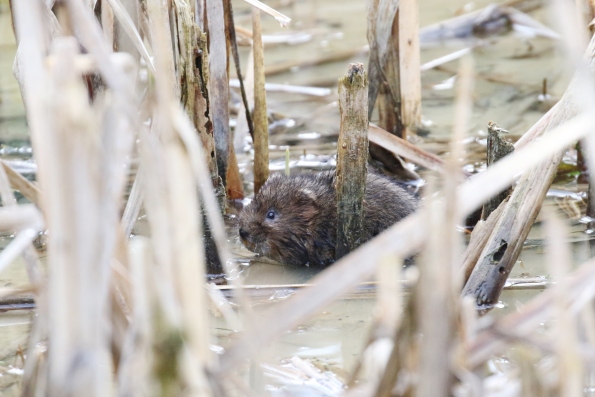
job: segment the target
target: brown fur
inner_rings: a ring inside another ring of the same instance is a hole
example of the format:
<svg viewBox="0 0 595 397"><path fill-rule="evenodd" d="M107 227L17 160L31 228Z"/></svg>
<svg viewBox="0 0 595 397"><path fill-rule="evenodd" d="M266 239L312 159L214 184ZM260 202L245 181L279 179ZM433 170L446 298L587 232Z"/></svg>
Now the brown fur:
<svg viewBox="0 0 595 397"><path fill-rule="evenodd" d="M240 216L240 237L245 246L252 251L285 264L298 265L327 265L333 262L335 257L336 225L335 180L334 170L320 173L287 177L280 174L273 174L262 187L251 203L245 208ZM414 195L396 182L386 177L368 174L364 204L363 242L367 241L417 209L418 201ZM273 219L266 218L271 211Z"/></svg>

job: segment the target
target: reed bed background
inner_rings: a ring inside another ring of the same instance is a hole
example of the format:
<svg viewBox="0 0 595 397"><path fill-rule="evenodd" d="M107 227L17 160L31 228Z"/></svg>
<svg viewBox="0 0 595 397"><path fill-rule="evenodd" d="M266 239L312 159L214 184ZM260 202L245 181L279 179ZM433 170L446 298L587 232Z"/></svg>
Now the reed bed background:
<svg viewBox="0 0 595 397"><path fill-rule="evenodd" d="M60 1L12 0L11 9L18 47L14 70L23 96L38 172L35 184L25 180L6 163L0 169L0 230L14 232L16 238L0 254L0 270L22 254L30 285L19 289L0 288L2 298L33 292L36 308L24 358L21 392L23 396L259 396L273 394L260 380L267 363L260 362L259 353L287 331L308 320L364 282L377 277L377 302L370 336L354 370L341 381L305 361L289 359L304 384L315 383L328 395L365 396L530 396L578 396L592 393L595 364L595 259L591 259L572 270L564 223L554 211L544 211L551 287L509 315L497 318L485 313L497 300L540 209L565 150L581 140L589 169L595 169L594 110L595 38L588 45L586 21L593 20L590 7L574 8L562 0L553 2L559 16L560 39L575 76L562 99L516 142L515 151L469 179L462 169L463 146L473 103L475 73L472 55L462 57L458 65L455 120L448 156L440 159L405 140L420 126L421 108L417 2L373 1L369 2L370 90L354 104L364 118L377 105L381 121L368 130L370 145L431 170L422 209L325 269L287 299L256 315L250 298L237 277L227 277L234 295L233 303L206 281L206 274L235 272L222 217L227 200L245 196L235 152L241 133L251 135L254 143L254 187L257 191L269 174L267 109L260 19L273 17L285 26L290 18L255 0L251 32L235 29L230 0L66 0ZM466 249L458 229L466 217L513 184L513 193L476 228ZM243 92L234 138L229 127L229 72L234 61ZM238 334L230 344L215 350L216 333L213 324L215 315ZM485 363L504 352L511 356L507 378L490 376ZM236 42L242 39L252 45L249 65L239 68ZM142 209L148 218L149 237L129 236ZM403 259L419 253L416 265L401 271ZM47 230L47 254L39 249L39 233ZM31 204L16 204L12 188L21 192ZM134 176L131 191L126 190L129 173Z"/></svg>

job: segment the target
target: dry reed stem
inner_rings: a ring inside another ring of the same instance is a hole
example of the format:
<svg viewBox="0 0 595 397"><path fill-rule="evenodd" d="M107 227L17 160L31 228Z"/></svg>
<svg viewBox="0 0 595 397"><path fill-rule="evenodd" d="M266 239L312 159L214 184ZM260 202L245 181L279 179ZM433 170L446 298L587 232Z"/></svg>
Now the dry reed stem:
<svg viewBox="0 0 595 397"><path fill-rule="evenodd" d="M218 255L225 271L228 276L228 281L235 286L239 285L241 281L238 277L234 277L233 261L229 250L227 246L227 237L225 231L225 225L218 209L217 202L212 190L203 151L188 119L184 112L180 109L174 106L172 114L173 125L180 138L183 142L189 154L194 175L196 185L199 189L213 237L218 251ZM251 310L248 298L241 289L236 289L236 295L242 308L249 314Z"/></svg>
<svg viewBox="0 0 595 397"><path fill-rule="evenodd" d="M227 199L232 200L242 200L244 197L244 192L242 178L239 168L235 151L233 145L230 148L229 164L227 176L227 185L226 187Z"/></svg>
<svg viewBox="0 0 595 397"><path fill-rule="evenodd" d="M374 143L393 153L398 156L405 158L421 166L437 172L444 173L444 163L442 159L435 155L420 148L397 136L392 134L381 128L373 124L369 124L369 140Z"/></svg>
<svg viewBox="0 0 595 397"><path fill-rule="evenodd" d="M256 194L268 178L269 172L268 133L268 122L266 102L264 59L260 18L260 11L256 8L252 10L253 34L254 74L254 191Z"/></svg>
<svg viewBox="0 0 595 397"><path fill-rule="evenodd" d="M558 23L558 28L563 34L565 49L568 54L567 61L571 66L578 65L577 71L577 75L584 84L577 84L576 87L577 102L583 111L590 113L595 107L595 98L588 87L594 82L593 73L589 72L593 69L593 58L586 66L581 56L581 44L586 42L586 30L576 28L580 25L581 21L577 20L580 15L575 13L577 10L560 1L555 1L554 6L561 17ZM589 134L580 142L582 154L586 157L587 171L595 170L595 141L593 134ZM589 178L589 183L586 216L593 216L594 196L595 188L595 172L588 172ZM578 11L585 13L585 2L578 1L577 4ZM586 226L588 230L593 227L593 222L589 222Z"/></svg>
<svg viewBox="0 0 595 397"><path fill-rule="evenodd" d="M421 85L420 64L418 0L403 0L399 2L398 20L399 32L398 37L400 90L401 112L401 120L403 127L402 138L405 138L409 132L414 131L421 125Z"/></svg>
<svg viewBox="0 0 595 397"><path fill-rule="evenodd" d="M114 12L111 5L109 5L105 0L100 0L101 12L100 18L102 29L104 33L107 42L112 44L112 48L113 50L114 38L115 37L114 30L114 26L115 22L114 17Z"/></svg>
<svg viewBox="0 0 595 397"><path fill-rule="evenodd" d="M361 244L361 235L363 226L363 205L366 185L368 150L367 88L368 84L367 78L362 63L358 64L350 64L346 76L340 79L338 84L340 117L340 129L338 141L335 192L336 190L337 222L337 234L335 258L338 259L344 256Z"/></svg>
<svg viewBox="0 0 595 397"><path fill-rule="evenodd" d="M245 113L253 109L254 101L254 57L253 48L251 48L247 63L244 84L246 88L246 94L248 102L248 109L241 102L237 118L237 123L234 132L234 147L236 151L241 152L244 148L246 144L246 138L249 133L249 129Z"/></svg>
<svg viewBox="0 0 595 397"><path fill-rule="evenodd" d="M354 389L362 368L366 370L368 376L364 376L374 387L378 386L379 379L374 379L383 371L379 370L385 367L389 357L381 353L388 346L395 347L392 338L402 321L404 293L404 284L401 278L403 259L388 255L380 259L380 264L377 270L377 290L376 301L373 312L373 317L371 329L363 350L358 356L357 360L345 384L349 390Z"/></svg>
<svg viewBox="0 0 595 397"><path fill-rule="evenodd" d="M42 272L36 251L31 242L37 237L40 230L32 225L26 229L18 231L16 237L0 254L0 271L14 260L16 256L23 252L22 256L25 263L25 267L31 284L36 286L41 280ZM0 195L3 207L13 209L17 208L17 202L11 189L8 175L5 171L5 167L10 168L13 173L25 179L3 162L4 167L0 167ZM42 214L39 214L40 219Z"/></svg>
<svg viewBox="0 0 595 397"><path fill-rule="evenodd" d="M568 277L571 267L571 257L570 246L565 240L568 233L566 226L553 211L545 211L545 233L547 241L547 260L548 268L555 284L551 289L554 299L553 315L556 321L552 328L552 338L557 357L557 368L559 376L558 388L560 395L571 397L578 397L583 395L584 372L581 354L581 345L575 315L568 310L572 303L569 299L568 282Z"/></svg>
<svg viewBox="0 0 595 397"><path fill-rule="evenodd" d="M242 74L238 49L238 45L236 37L236 29L233 17L233 6L231 0L225 0L225 16L227 29L229 33L231 44L231 49L235 67L236 74L239 84L243 107L246 109L250 108L248 102L247 92ZM251 112L244 112L244 115L251 138L254 136L253 130L254 130Z"/></svg>
<svg viewBox="0 0 595 397"><path fill-rule="evenodd" d="M381 259L377 272L378 286L377 302L374 311L377 326L374 328L385 328L388 335L393 335L401 320L403 299L403 293L400 281L401 275L401 270L399 265L404 261L397 257L388 256Z"/></svg>
<svg viewBox="0 0 595 397"><path fill-rule="evenodd" d="M44 193L44 206L51 235L48 240L49 302L62 310L50 310L49 359L49 389L51 394L64 394L68 390L75 395L84 393L90 396L101 396L108 392L106 380L110 378L110 368L107 342L108 328L103 326L104 316L108 314L109 280L109 261L113 252L112 238L108 237L105 226L117 226L117 213L105 211L113 208L107 202L115 199L111 195L103 196L102 163L100 142L101 135L97 117L87 102L87 92L73 66L79 44L72 38L54 39L53 51L57 58L57 63L51 74L50 83L51 102L46 105L53 112L52 124L47 126L52 144L45 148L48 162L39 165L48 171L46 183L53 188ZM85 357L84 364L77 366L77 376L72 378L70 370L80 356ZM79 240L86 244L64 244L65 241ZM77 192L85 192L79 201Z"/></svg>
<svg viewBox="0 0 595 397"><path fill-rule="evenodd" d="M66 2L71 19L77 38L94 58L100 73L107 86L112 90L117 93L118 98L122 98L121 109L126 114L133 125L137 124L137 115L133 105L137 102L133 99L134 89L134 84L119 67L114 64L113 60L109 55L111 51L107 45L102 31L97 21L94 17L90 10L85 8L79 0L66 0Z"/></svg>
<svg viewBox="0 0 595 397"><path fill-rule="evenodd" d="M127 239L131 234L140 212L144 198L144 183L143 178L145 178L145 169L141 166L137 170L131 190L123 212L121 221L124 232L124 235Z"/></svg>
<svg viewBox="0 0 595 397"><path fill-rule="evenodd" d="M40 197L40 191L38 187L33 183L29 181L16 171L9 165L5 161L0 159L0 162L7 176L8 180L10 184L14 189L19 191L24 197L32 203L39 206Z"/></svg>
<svg viewBox="0 0 595 397"><path fill-rule="evenodd" d="M458 276L458 262L462 245L461 236L453 232L463 219L457 206L458 196L457 186L462 177L460 162L464 154L463 145L472 111L474 82L474 64L472 58L466 57L461 60L459 68L454 119L454 125L450 146L450 154L445 164L446 176L443 187L444 195L444 203L435 200L430 204L429 211L430 234L422 258L420 280L416 292L416 308L419 317L420 331L424 337L420 350L419 377L424 380L418 383L417 395L421 396L450 395L453 384L453 369L452 354L458 346L457 340L458 294L461 282ZM427 192L431 198L432 188Z"/></svg>
<svg viewBox="0 0 595 397"><path fill-rule="evenodd" d="M127 30L133 27L135 31L138 30L140 23L140 13L141 3L137 0L120 0L123 7L123 9L130 18L130 25L124 26L126 23L117 18L114 24L114 41L109 43L113 43L114 51L124 52L130 55L137 63L139 60L141 50L137 47L138 41L131 36ZM133 30L131 33L134 34Z"/></svg>
<svg viewBox="0 0 595 397"><path fill-rule="evenodd" d="M381 77L385 68L389 52L392 48L391 43L391 38L393 30L393 25L396 18L398 7L398 2L390 0L368 0L367 5L367 15L368 27L367 36L369 44L369 58L368 73L370 82L368 98L369 102L368 109L368 117L371 118L371 113L374 109L382 81ZM398 79L398 63L392 66L397 67L396 73L393 77ZM398 84L396 85L397 90L394 94L399 100ZM395 48L392 50L396 51L399 49Z"/></svg>
<svg viewBox="0 0 595 397"><path fill-rule="evenodd" d="M180 352L184 352L178 359L181 370L188 361L194 364L186 371L182 370L176 375L183 379L192 392L210 396L210 389L204 377L204 369L212 359L208 348L210 336L205 289L195 287L203 284L205 276L204 250L202 240L200 207L193 172L192 160L182 141L175 136L173 106L177 106L174 92L168 81L166 72L170 64L170 41L163 20L166 16L150 9L155 18L152 22L157 63L158 76L165 76L156 78L157 88L157 105L155 112L157 126L160 130L161 143L147 136L146 159L145 164L153 169L152 178L146 178L147 188L147 214L151 222L154 246L164 245L164 249L160 249L157 265L162 266L166 276L163 294L171 296L176 302L163 307L168 311L173 311L174 317L162 325L166 334L179 329L184 336ZM157 358L160 366L167 365L163 360L167 360L167 354ZM168 379L161 379L163 388L169 387L164 383ZM151 8L158 8L158 4L152 3ZM160 199L151 196L162 195ZM171 295L175 292L175 298Z"/></svg>
<svg viewBox="0 0 595 397"><path fill-rule="evenodd" d="M452 221L447 214L445 203L433 201L428 206L429 235L423 251L422 262L420 266L420 276L415 293L415 306L419 320L419 331L423 336L423 340L420 344L418 375L420 380L417 384L415 396L424 397L434 396L438 397L451 395L452 382L451 367L451 351L456 347L454 330L455 318L455 300L453 294L451 254L454 248L448 245L450 239L448 234L453 234ZM428 195L434 194L435 181L428 182ZM401 342L396 339L395 343Z"/></svg>
<svg viewBox="0 0 595 397"><path fill-rule="evenodd" d="M128 329L125 340L123 344L121 358L117 375L117 388L119 396L128 395L132 396L144 394L149 383L149 377L151 360L150 353L150 330L151 312L150 291L155 290L150 283L148 272L154 265L151 260L149 241L143 237L136 237L129 242L129 259L132 290L133 297L132 302L134 303L131 315L131 325Z"/></svg>
<svg viewBox="0 0 595 397"><path fill-rule="evenodd" d="M263 3L257 0L243 0L245 1L257 9L268 14L277 20L283 27L287 27L290 23L291 19L286 16Z"/></svg>
<svg viewBox="0 0 595 397"><path fill-rule="evenodd" d="M425 63L420 66L420 70L421 72L429 70L437 67L460 58L466 55L471 53L473 47L468 47L463 49L462 49L432 60Z"/></svg>
<svg viewBox="0 0 595 397"><path fill-rule="evenodd" d="M0 208L0 231L5 232L7 231L20 230L31 227L41 230L44 226L44 222L40 212L37 207L31 204L23 204L25 205L20 205L15 208Z"/></svg>
<svg viewBox="0 0 595 397"><path fill-rule="evenodd" d="M423 213L412 215L393 226L316 276L312 280L312 286L304 288L286 301L270 309L265 320L270 326L265 329L249 327L239 341L233 344L221 360L221 373L225 373L264 346L269 345L272 339L316 313L320 309L371 276L375 270L380 252L391 252L406 257L417 250L425 239L426 231ZM508 156L484 172L461 184L458 189L458 210L461 216L468 215L499 190L513 182L520 169L528 169L537 165L543 157L555 153L588 133L591 125L589 118L584 116L577 117L555 128L540 140Z"/></svg>
<svg viewBox="0 0 595 397"><path fill-rule="evenodd" d="M48 137L45 133L45 126L49 124L47 111L41 95L35 94L46 92L47 77L42 54L46 53L45 43L48 39L48 33L41 29L44 25L42 17L47 10L42 14L42 4L34 1L20 1L12 3L12 12L15 22L16 37L19 42L15 62L15 72L24 102L33 149L35 151L38 163L44 163L44 149ZM44 174L46 170L38 169L38 180L45 180ZM41 190L43 190L42 182L38 182Z"/></svg>
<svg viewBox="0 0 595 397"><path fill-rule="evenodd" d="M227 45L226 41L223 4L221 0L206 0L206 5L208 17L209 51L209 110L214 134L218 173L225 187L227 184L226 179L231 147L231 134L229 128L229 84L227 70Z"/></svg>
<svg viewBox="0 0 595 397"><path fill-rule="evenodd" d="M152 59L143 41L135 24L125 8L119 0L101 0L108 3L109 7L104 8L113 10L113 13L118 19L129 39L143 59L152 75L155 75L155 67ZM106 33L107 41L113 43L113 37L110 41L109 29ZM102 24L105 33L107 27ZM104 6L107 4L103 3L102 6L102 14Z"/></svg>

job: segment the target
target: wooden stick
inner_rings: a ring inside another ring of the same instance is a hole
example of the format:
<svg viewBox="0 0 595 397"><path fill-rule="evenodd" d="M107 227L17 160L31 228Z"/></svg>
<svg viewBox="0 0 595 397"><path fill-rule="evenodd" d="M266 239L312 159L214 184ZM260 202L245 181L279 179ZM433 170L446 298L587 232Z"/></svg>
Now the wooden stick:
<svg viewBox="0 0 595 397"><path fill-rule="evenodd" d="M339 103L341 120L337 154L336 183L337 225L337 239L335 257L339 259L360 245L363 226L363 204L366 184L368 148L367 89L367 79L362 63L349 65L347 75L339 80Z"/></svg>
<svg viewBox="0 0 595 397"><path fill-rule="evenodd" d="M264 68L264 59L259 10L255 8L252 10L253 24L253 39L254 61L254 191L256 194L268 178L269 172L268 133L268 121L266 105L265 77Z"/></svg>

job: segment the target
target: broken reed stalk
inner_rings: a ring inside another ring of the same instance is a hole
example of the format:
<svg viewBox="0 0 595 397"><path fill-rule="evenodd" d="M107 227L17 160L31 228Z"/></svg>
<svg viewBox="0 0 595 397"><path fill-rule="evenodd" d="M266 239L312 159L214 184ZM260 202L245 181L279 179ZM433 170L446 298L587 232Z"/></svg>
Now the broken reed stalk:
<svg viewBox="0 0 595 397"><path fill-rule="evenodd" d="M524 172L506 205L495 228L492 232L472 273L463 290L463 295L471 295L475 297L478 305L487 308L496 303L508 276L520 254L524 242L538 214L548 189L555 175L564 153L559 152L550 156L543 161L541 167ZM518 148L544 131L548 131L573 118L576 120L578 111L577 101L580 100L583 78L579 70L573 79L561 100L533 127L514 146ZM588 64L589 76L595 75L595 35L591 40L584 56Z"/></svg>
<svg viewBox="0 0 595 397"><path fill-rule="evenodd" d="M500 136L500 132L508 132L498 127L494 122L490 121L488 125L487 152L487 166L490 166L500 159L514 151L514 145ZM486 220L491 213L512 193L512 187L509 187L487 202L483 207L481 218L482 220Z"/></svg>
<svg viewBox="0 0 595 397"><path fill-rule="evenodd" d="M253 32L254 77L254 191L256 194L268 178L269 172L268 131L268 122L266 102L264 63L264 53L261 29L260 12L257 8L253 8L252 12Z"/></svg>
<svg viewBox="0 0 595 397"><path fill-rule="evenodd" d="M397 14L398 24L398 38L400 90L401 116L402 129L401 138L406 139L409 132L416 131L421 125L421 83L420 62L418 0L406 0L399 2L399 9Z"/></svg>
<svg viewBox="0 0 595 397"><path fill-rule="evenodd" d="M481 256L463 290L463 294L475 296L477 305L485 309L496 303L503 287L519 255L525 240L541 208L542 203L554 177L564 153L558 153L551 156L543 162L542 166L524 173L504 209L482 252Z"/></svg>
<svg viewBox="0 0 595 397"><path fill-rule="evenodd" d="M347 75L338 81L340 119L340 130L338 142L336 176L337 234L335 258L338 259L344 256L361 244L364 210L363 205L366 185L368 148L367 88L368 82L362 63L349 65Z"/></svg>

